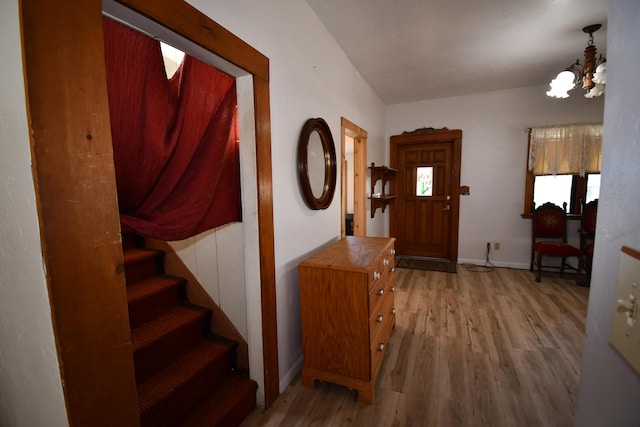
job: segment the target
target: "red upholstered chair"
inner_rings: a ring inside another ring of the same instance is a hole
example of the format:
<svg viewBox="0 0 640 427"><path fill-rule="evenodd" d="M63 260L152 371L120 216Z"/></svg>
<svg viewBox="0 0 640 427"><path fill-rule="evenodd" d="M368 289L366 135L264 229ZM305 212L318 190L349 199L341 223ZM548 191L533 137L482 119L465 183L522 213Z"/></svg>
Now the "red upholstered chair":
<svg viewBox="0 0 640 427"><path fill-rule="evenodd" d="M578 231L580 238L580 247L584 260L584 264L587 275L587 282L590 282L590 278L592 266L595 233L596 229L596 224L598 204L598 198L582 206L581 225Z"/></svg>
<svg viewBox="0 0 640 427"><path fill-rule="evenodd" d="M543 266L546 268L559 268L562 274L565 267L574 268L566 263L566 258L573 257L578 258L577 275L582 271L583 263L583 257L580 248L575 247L567 243L567 228L566 205L564 209L552 203L547 202L534 210L532 220L532 245L530 271L533 271L534 259L534 252L536 255L536 263L537 269L536 282L541 282L542 262L543 257L552 257L561 258L561 262L559 267L553 266Z"/></svg>

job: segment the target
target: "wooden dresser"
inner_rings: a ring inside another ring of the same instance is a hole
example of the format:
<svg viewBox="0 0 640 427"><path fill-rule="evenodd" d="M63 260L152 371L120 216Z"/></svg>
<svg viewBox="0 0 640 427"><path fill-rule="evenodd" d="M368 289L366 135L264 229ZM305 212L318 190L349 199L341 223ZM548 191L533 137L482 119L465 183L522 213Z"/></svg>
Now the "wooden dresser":
<svg viewBox="0 0 640 427"><path fill-rule="evenodd" d="M394 238L354 237L349 236L328 246L299 264L301 313L304 362L302 370L303 385L314 387L316 380L338 384L358 391L358 400L368 403L373 403L376 381L392 329L395 324L394 291Z"/></svg>

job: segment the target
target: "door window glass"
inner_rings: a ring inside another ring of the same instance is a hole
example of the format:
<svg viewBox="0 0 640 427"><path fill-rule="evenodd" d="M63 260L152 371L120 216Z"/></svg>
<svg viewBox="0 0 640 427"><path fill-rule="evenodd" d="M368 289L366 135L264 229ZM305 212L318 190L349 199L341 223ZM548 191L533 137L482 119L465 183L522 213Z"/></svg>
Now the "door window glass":
<svg viewBox="0 0 640 427"><path fill-rule="evenodd" d="M432 196L433 186L433 167L417 167L416 196Z"/></svg>

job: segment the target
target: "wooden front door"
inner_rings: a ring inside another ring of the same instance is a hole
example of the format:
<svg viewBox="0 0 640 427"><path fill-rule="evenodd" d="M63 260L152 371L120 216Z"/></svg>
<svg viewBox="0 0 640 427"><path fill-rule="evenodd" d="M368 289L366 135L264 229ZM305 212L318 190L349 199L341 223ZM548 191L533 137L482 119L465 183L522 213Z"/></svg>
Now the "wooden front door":
<svg viewBox="0 0 640 427"><path fill-rule="evenodd" d="M457 261L458 241L460 171L462 131L456 130L426 128L391 137L390 166L398 170L396 184L397 197L390 207L390 235L396 238L396 253L399 255L445 259Z"/></svg>

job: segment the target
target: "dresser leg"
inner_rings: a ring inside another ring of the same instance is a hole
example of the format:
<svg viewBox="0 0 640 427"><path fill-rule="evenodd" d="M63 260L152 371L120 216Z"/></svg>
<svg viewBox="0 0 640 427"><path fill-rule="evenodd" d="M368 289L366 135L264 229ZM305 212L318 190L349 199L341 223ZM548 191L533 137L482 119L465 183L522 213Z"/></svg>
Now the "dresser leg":
<svg viewBox="0 0 640 427"><path fill-rule="evenodd" d="M374 391L375 391L374 387L369 387L365 389L359 389L358 392L358 400L364 403L371 404L373 403L374 399Z"/></svg>
<svg viewBox="0 0 640 427"><path fill-rule="evenodd" d="M310 376L306 376L303 372L302 377L302 382L304 386L312 388L315 388L315 378Z"/></svg>

